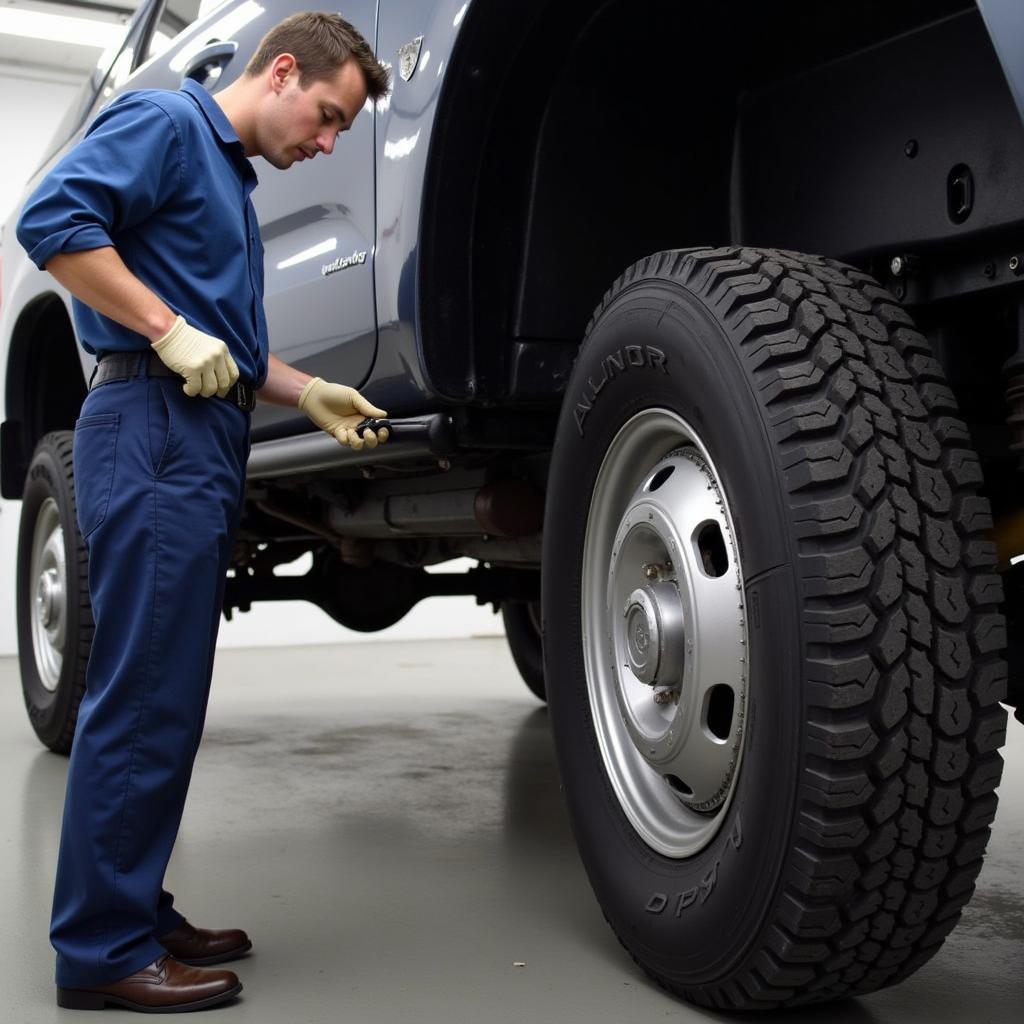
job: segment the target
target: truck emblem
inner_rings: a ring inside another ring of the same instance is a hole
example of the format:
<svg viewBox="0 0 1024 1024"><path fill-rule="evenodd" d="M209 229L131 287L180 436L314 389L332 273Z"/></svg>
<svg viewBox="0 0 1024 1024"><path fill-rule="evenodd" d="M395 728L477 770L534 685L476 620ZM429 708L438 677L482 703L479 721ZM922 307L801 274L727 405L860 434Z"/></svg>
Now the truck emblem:
<svg viewBox="0 0 1024 1024"><path fill-rule="evenodd" d="M365 263L367 254L366 251L356 251L349 256L343 257L339 257L321 266L321 274L325 277L329 275L352 266L361 265Z"/></svg>
<svg viewBox="0 0 1024 1024"><path fill-rule="evenodd" d="M402 79L407 82L412 78L417 66L423 39L422 35L417 37L412 41L401 46L397 52L400 60L399 71Z"/></svg>

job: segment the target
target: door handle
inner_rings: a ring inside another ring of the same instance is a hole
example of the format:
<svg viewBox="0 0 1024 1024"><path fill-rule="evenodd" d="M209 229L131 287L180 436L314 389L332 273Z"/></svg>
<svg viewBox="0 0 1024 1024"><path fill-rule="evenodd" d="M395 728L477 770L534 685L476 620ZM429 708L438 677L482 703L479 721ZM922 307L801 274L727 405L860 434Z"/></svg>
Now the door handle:
<svg viewBox="0 0 1024 1024"><path fill-rule="evenodd" d="M230 62L238 48L238 43L234 41L213 41L193 55L186 64L182 77L183 82L188 79L194 79L202 84L214 67L222 69Z"/></svg>

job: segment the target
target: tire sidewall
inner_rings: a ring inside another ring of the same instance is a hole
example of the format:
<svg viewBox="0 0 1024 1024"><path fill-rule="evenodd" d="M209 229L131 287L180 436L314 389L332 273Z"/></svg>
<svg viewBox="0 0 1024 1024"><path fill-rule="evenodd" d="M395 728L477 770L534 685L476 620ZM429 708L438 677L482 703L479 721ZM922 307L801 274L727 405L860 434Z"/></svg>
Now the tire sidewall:
<svg viewBox="0 0 1024 1024"><path fill-rule="evenodd" d="M92 630L86 602L84 609L79 598L87 590L86 561L79 557L84 548L76 522L73 492L73 471L64 469L57 446L58 435L46 435L39 444L29 470L23 495L18 539L16 609L20 670L26 709L33 727L40 740L51 749L65 751L69 747L79 700L84 683L84 663L88 657L81 652L83 630ZM46 499L52 497L57 504L63 535L66 572L66 628L61 670L57 688L51 692L42 683L36 663L31 620L35 581L30 577L33 536L39 511ZM71 432L66 435L70 445Z"/></svg>
<svg viewBox="0 0 1024 1024"><path fill-rule="evenodd" d="M796 794L803 710L799 688L800 622L785 515L779 496L784 492L766 428L734 342L690 291L672 281L644 280L625 288L599 316L580 352L559 421L547 496L542 594L548 693L558 754L577 841L595 893L618 936L651 968L684 984L708 983L732 971L755 942L772 900L790 836ZM580 636L582 555L592 492L605 453L621 427L635 414L650 407L672 410L689 423L705 443L730 507L744 574L750 665L743 757L731 803L714 838L697 855L676 861L657 853L641 840L621 808L605 770L592 719ZM625 371L607 375L608 355L626 352Z"/></svg>

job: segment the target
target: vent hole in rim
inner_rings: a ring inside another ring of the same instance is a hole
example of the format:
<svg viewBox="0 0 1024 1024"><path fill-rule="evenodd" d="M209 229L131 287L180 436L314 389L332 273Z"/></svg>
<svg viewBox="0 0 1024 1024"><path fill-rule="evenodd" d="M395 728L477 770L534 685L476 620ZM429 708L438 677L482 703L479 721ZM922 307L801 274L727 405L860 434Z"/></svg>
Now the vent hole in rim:
<svg viewBox="0 0 1024 1024"><path fill-rule="evenodd" d="M646 489L649 493L658 490L672 474L676 466L670 465L659 470L652 478L648 484Z"/></svg>
<svg viewBox="0 0 1024 1024"><path fill-rule="evenodd" d="M679 795L685 798L692 798L694 794L691 788L687 785L675 775L669 774L664 777L674 791Z"/></svg>
<svg viewBox="0 0 1024 1024"><path fill-rule="evenodd" d="M717 739L723 741L727 740L731 731L735 702L735 696L732 687L726 684L717 684L710 689L706 705L706 725L709 732Z"/></svg>
<svg viewBox="0 0 1024 1024"><path fill-rule="evenodd" d="M729 560L723 536L719 524L715 522L707 522L697 529L696 544L700 564L705 574L710 577L719 577L725 574L729 566Z"/></svg>

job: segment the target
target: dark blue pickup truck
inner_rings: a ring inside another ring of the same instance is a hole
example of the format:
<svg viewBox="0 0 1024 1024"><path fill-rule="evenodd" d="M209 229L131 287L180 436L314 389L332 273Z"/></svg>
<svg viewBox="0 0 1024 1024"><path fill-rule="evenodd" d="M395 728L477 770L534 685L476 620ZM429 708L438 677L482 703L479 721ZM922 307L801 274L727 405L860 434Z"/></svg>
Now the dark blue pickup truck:
<svg viewBox="0 0 1024 1024"><path fill-rule="evenodd" d="M548 701L567 802L581 855L603 912L628 952L666 988L709 1008L771 1008L864 993L902 980L937 952L972 893L995 812L1008 703L1020 706L1024 431L1024 7L1014 0L866 0L681 3L675 0L346 0L344 12L394 71L391 95L361 116L333 156L281 174L262 162L255 199L266 250L266 307L273 351L308 372L356 386L394 417L394 438L376 451L350 451L280 407L256 407L245 514L227 585L226 615L271 598L314 601L348 629L379 630L431 595L471 594L502 609L513 654L531 690ZM84 549L75 524L70 441L92 363L76 342L67 294L18 250L11 221L5 228L0 353L5 376L0 459L2 495L23 501L16 582L21 666L27 712L43 744L69 750L92 637ZM84 88L39 174L78 138L97 110L124 89L177 88L190 77L214 91L237 76L267 27L304 5L292 0L144 0L120 48ZM424 571L459 556L479 564L464 575ZM300 556L312 556L306 576L273 574Z"/></svg>

